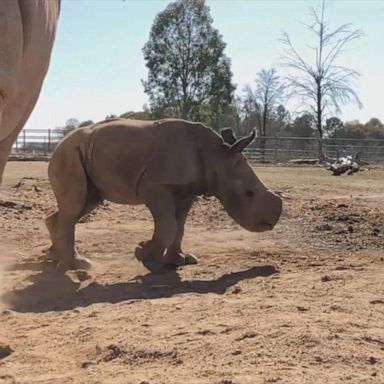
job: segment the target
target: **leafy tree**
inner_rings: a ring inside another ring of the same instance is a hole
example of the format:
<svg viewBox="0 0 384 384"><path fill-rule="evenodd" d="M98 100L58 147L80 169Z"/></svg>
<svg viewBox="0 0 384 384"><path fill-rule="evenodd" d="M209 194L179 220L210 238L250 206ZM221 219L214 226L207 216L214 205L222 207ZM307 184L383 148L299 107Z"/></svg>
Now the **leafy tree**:
<svg viewBox="0 0 384 384"><path fill-rule="evenodd" d="M177 0L167 6L165 10L157 15L152 26L149 39L143 49L144 58L148 69L148 78L143 83L145 91L149 96L151 110L154 117L171 116L194 120L200 120L201 116L209 112L211 120L217 123L219 116L232 100L234 88L231 81L232 77L229 58L224 54L225 44L217 29L212 26L213 21L204 0Z"/></svg>
<svg viewBox="0 0 384 384"><path fill-rule="evenodd" d="M327 118L326 123L324 129L328 136L333 137L339 132L344 129L344 123L337 117L332 117L328 119Z"/></svg>
<svg viewBox="0 0 384 384"><path fill-rule="evenodd" d="M315 121L314 116L308 113L304 113L300 116L296 117L288 129L290 136L297 137L311 137L314 135L315 129Z"/></svg>
<svg viewBox="0 0 384 384"><path fill-rule="evenodd" d="M291 116L289 111L282 105L279 105L272 111L271 116L271 121L268 135L273 136L285 136L286 134L287 129L289 126L291 122Z"/></svg>
<svg viewBox="0 0 384 384"><path fill-rule="evenodd" d="M81 122L78 127L80 128L83 127L88 126L93 124L95 123L91 120L86 120L82 122Z"/></svg>
<svg viewBox="0 0 384 384"><path fill-rule="evenodd" d="M70 118L66 121L65 126L65 128L67 132L71 131L77 128L78 128L80 123L78 119L74 118Z"/></svg>
<svg viewBox="0 0 384 384"><path fill-rule="evenodd" d="M147 106L148 105L144 105L142 111L128 111L124 113L119 116L121 118L139 120L149 120L152 118L151 113Z"/></svg>
<svg viewBox="0 0 384 384"><path fill-rule="evenodd" d="M367 138L376 139L384 139L384 126L382 122L379 119L375 118L371 118L364 126L364 130L367 137Z"/></svg>
<svg viewBox="0 0 384 384"><path fill-rule="evenodd" d="M324 158L322 145L324 116L331 111L340 112L340 106L350 102L355 102L361 107L361 103L354 89L354 80L360 75L357 71L338 64L338 60L347 45L353 41L362 37L363 33L358 29L353 29L351 24L344 24L335 29L330 29L325 18L325 1L323 1L320 11L312 10L312 23L306 25L314 40L314 46L310 47L312 51L312 58L307 58L296 49L289 35L285 31L281 39L284 49L284 53L282 59L283 63L291 72L286 79L293 93L300 99L301 103L313 117L319 136L319 160Z"/></svg>
<svg viewBox="0 0 384 384"><path fill-rule="evenodd" d="M379 119L375 118L371 118L368 122L364 124L357 121L351 122L347 122L340 126L331 133L330 137L335 138L341 138L366 139L384 139L384 126Z"/></svg>

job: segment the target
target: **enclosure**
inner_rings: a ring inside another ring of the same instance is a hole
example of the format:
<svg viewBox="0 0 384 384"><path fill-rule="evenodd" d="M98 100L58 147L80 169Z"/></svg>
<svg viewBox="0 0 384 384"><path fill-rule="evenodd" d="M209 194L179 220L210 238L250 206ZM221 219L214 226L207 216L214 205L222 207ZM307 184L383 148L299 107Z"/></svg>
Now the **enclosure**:
<svg viewBox="0 0 384 384"><path fill-rule="evenodd" d="M380 168L350 176L333 177L323 168L255 166L255 171L267 185L281 193L284 199L284 215L274 231L257 234L247 232L232 222L215 199L198 199L189 217L184 248L199 256L199 264L161 275L150 275L135 259L133 253L136 244L151 234L152 222L146 208L122 206L107 203L85 218L77 229L79 252L93 261L94 267L89 274L71 272L61 276L42 256L49 243L42 218L54 209L54 201L46 177L46 163L11 162L7 167L0 205L1 251L3 274L1 293L3 309L1 313L0 342L9 345L14 352L0 361L0 383L104 383L215 383L219 384L290 383L383 383L384 343L384 217L384 172Z"/></svg>
<svg viewBox="0 0 384 384"><path fill-rule="evenodd" d="M286 162L299 158L316 159L318 155L318 139L315 137L266 137L262 139L259 136L250 147L246 149L248 157L253 161L276 162ZM25 129L19 135L12 152L15 157L43 155L49 155L53 150L59 141L69 132L65 129L31 130ZM338 150L344 149L349 153L355 155L359 152L362 160L366 162L384 164L384 140L375 139L327 138L324 141L324 151L326 156L331 157L335 157ZM265 144L265 150L261 151L261 139Z"/></svg>

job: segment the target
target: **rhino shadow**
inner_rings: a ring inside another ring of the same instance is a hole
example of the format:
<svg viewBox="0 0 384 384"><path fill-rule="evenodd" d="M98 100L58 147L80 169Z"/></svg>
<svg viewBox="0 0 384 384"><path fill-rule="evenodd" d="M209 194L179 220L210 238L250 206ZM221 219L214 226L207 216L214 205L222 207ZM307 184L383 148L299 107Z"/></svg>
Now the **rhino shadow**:
<svg viewBox="0 0 384 384"><path fill-rule="evenodd" d="M32 284L24 288L7 292L0 297L1 301L14 311L24 313L28 312L37 313L43 313L51 311L62 311L74 309L78 307L85 307L97 303L109 303L113 304L131 300L135 301L171 297L178 294L191 293L205 294L209 293L224 294L228 289L243 280L269 276L280 272L273 266L256 266L243 271L225 274L215 280L201 280L181 281L177 271L172 271L159 275L149 273L142 276L137 276L128 282L111 284L100 284L94 281L82 289L80 283L72 280L69 276L59 273L51 263L45 262L28 262L16 264L11 270L26 270L41 271L40 273L29 276L28 279Z"/></svg>

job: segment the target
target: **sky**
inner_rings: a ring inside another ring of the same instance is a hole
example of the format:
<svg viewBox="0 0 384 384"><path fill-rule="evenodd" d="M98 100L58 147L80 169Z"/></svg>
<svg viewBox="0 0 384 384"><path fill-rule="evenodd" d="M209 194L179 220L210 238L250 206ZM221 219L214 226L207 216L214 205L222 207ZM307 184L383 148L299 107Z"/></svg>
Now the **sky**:
<svg viewBox="0 0 384 384"><path fill-rule="evenodd" d="M148 76L141 49L149 38L149 32L155 16L170 3L166 0L62 0L61 14L49 70L38 102L25 128L30 129L45 129L63 126L69 118L98 121L110 114L120 114L127 111L140 110L149 101L140 81ZM279 41L282 31L286 31L299 49L306 49L308 33L304 24L311 22L309 7L317 7L322 3L318 0L207 0L213 20L213 26L218 29L227 45L225 52L232 62L233 81L237 86L236 94L241 95L246 84L253 86L256 75L263 68L276 67L279 74L284 76L284 69L279 66L279 59L283 48ZM360 72L361 76L356 83L356 90L364 106L361 110L357 105L351 104L342 109L341 118L346 121L355 120L365 122L374 116L384 122L384 105L383 101L384 83L384 0L328 0L327 5L327 19L332 28L345 23L352 23L353 27L362 29L366 36L352 43L339 62ZM289 108L296 112L296 105L288 104Z"/></svg>

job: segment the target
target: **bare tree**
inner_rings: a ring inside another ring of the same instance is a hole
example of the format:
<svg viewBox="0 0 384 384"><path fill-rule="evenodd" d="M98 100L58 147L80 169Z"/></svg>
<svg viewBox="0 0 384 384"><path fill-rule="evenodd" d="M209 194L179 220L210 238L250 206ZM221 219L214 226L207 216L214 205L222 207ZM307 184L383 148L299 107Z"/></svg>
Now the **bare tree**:
<svg viewBox="0 0 384 384"><path fill-rule="evenodd" d="M265 138L267 135L269 125L272 119L272 112L282 101L284 97L284 87L280 81L279 77L276 72L275 68L271 68L267 69L263 69L257 74L255 91L249 85L245 87L244 108L245 115L248 120L246 124L256 125L260 139L261 150L263 159L265 154Z"/></svg>
<svg viewBox="0 0 384 384"><path fill-rule="evenodd" d="M325 0L319 10L311 9L313 20L311 24L305 24L313 36L315 46L309 46L313 54L311 59L306 60L303 54L299 53L288 34L284 31L281 40L284 47L284 52L282 58L282 64L290 69L291 73L287 77L287 83L293 95L299 98L301 103L313 117L319 136L319 144L318 148L320 161L324 160L323 145L323 122L328 112L340 113L340 107L350 102L356 102L361 109L362 104L354 89L355 87L354 80L361 75L356 71L336 63L348 44L362 37L364 33L358 29L353 29L350 23L342 25L331 31L325 19Z"/></svg>

